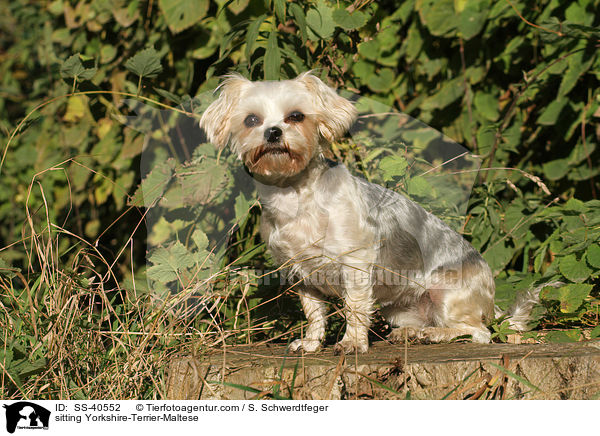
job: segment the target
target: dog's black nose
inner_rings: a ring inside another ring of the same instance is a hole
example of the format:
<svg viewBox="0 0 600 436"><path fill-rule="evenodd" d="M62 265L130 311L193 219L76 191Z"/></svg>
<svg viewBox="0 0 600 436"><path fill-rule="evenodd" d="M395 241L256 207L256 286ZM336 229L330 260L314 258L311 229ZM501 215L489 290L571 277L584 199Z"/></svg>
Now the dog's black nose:
<svg viewBox="0 0 600 436"><path fill-rule="evenodd" d="M264 133L264 138L269 142L278 142L282 135L282 131L280 128L276 127L271 127L267 129L266 129Z"/></svg>

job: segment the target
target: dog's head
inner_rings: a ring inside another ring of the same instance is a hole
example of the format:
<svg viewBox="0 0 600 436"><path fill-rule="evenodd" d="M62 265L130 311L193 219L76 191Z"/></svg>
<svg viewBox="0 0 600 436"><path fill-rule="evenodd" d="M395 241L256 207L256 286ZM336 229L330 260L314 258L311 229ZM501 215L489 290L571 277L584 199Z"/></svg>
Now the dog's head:
<svg viewBox="0 0 600 436"><path fill-rule="evenodd" d="M224 147L229 143L234 151L252 173L263 176L290 177L303 170L314 156L321 152L322 145L340 138L349 129L357 113L351 102L340 96L318 78L309 73L303 73L293 80L252 82L239 75L228 75L218 88L220 92L218 99L210 105L201 117L200 124L207 134L210 141L219 147Z"/></svg>

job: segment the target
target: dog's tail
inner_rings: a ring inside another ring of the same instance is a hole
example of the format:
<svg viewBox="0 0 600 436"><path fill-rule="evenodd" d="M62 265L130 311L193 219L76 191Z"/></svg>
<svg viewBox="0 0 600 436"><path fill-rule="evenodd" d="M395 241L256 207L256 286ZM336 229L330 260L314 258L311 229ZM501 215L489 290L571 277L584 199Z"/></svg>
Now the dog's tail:
<svg viewBox="0 0 600 436"><path fill-rule="evenodd" d="M518 293L515 301L508 309L503 311L497 306L495 306L495 317L497 318L506 317L510 327L515 330L520 331L525 331L529 330L529 324L532 320L531 317L531 313L534 306L539 303L539 295L542 289L549 286L557 288L565 284L560 281L551 281L523 291Z"/></svg>

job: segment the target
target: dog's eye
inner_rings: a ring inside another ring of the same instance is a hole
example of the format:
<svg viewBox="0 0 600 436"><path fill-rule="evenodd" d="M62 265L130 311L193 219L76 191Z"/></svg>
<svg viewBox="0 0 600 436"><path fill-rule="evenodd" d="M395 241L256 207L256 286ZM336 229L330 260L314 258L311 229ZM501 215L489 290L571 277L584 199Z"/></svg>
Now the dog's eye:
<svg viewBox="0 0 600 436"><path fill-rule="evenodd" d="M286 117L284 121L287 123L292 123L290 122L296 123L301 122L304 120L305 116L304 114L298 111L293 111Z"/></svg>
<svg viewBox="0 0 600 436"><path fill-rule="evenodd" d="M251 114L247 116L244 121L245 126L249 128L252 127L259 125L261 122L260 118L257 116L253 114Z"/></svg>

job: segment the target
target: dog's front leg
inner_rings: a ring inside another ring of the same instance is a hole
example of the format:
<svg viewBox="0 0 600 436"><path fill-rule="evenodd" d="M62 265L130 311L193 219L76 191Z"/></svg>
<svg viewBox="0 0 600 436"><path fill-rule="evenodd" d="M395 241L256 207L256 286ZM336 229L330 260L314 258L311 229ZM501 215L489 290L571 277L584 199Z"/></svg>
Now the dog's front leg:
<svg viewBox="0 0 600 436"><path fill-rule="evenodd" d="M326 319L327 310L323 295L319 292L311 288L300 288L299 293L302 306L308 321L308 326L304 335L303 339L294 340L289 347L291 351L297 351L301 349L307 352L316 352L320 347L325 335Z"/></svg>
<svg viewBox="0 0 600 436"><path fill-rule="evenodd" d="M342 340L334 346L334 354L340 354L344 353L347 354L356 352L365 353L368 349L368 335L373 307L374 302L372 292L372 284L367 273L354 270L350 275L355 278L346 281L344 294L346 325L346 331Z"/></svg>

